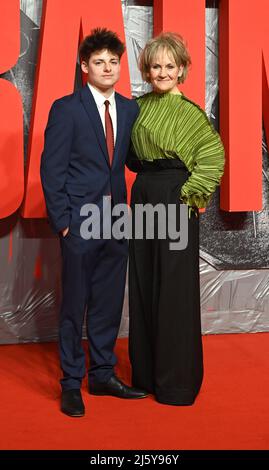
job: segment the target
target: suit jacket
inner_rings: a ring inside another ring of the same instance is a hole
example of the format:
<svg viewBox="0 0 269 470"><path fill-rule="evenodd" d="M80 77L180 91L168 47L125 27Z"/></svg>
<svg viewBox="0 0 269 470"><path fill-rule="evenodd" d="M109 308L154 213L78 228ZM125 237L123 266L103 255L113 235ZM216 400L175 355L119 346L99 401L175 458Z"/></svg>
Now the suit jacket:
<svg viewBox="0 0 269 470"><path fill-rule="evenodd" d="M126 187L124 171L124 167L129 147L131 130L139 111L136 101L128 99L115 92L117 116L117 134L113 162L110 168L109 159L103 127L97 107L89 87L87 85L78 91L55 101L50 110L48 122L45 132L45 142L41 160L41 178L48 214L53 230L57 233L67 227L77 233L83 219L80 215L80 209L83 204L94 203L100 206L105 195L111 195L113 204L126 202Z"/></svg>

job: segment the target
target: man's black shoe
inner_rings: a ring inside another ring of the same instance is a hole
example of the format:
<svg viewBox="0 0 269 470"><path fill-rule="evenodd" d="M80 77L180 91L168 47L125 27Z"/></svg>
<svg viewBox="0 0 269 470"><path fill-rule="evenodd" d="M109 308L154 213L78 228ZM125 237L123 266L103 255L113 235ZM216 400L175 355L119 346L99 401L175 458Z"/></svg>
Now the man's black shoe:
<svg viewBox="0 0 269 470"><path fill-rule="evenodd" d="M84 416L85 412L85 409L80 390L78 389L70 389L72 390L67 390L62 392L61 401L61 411L69 416L74 417L80 417Z"/></svg>
<svg viewBox="0 0 269 470"><path fill-rule="evenodd" d="M89 393L95 395L109 395L121 398L134 399L144 398L148 396L148 393L136 388L130 387L121 382L117 377L113 375L108 382L104 383L98 383L96 382L89 385Z"/></svg>

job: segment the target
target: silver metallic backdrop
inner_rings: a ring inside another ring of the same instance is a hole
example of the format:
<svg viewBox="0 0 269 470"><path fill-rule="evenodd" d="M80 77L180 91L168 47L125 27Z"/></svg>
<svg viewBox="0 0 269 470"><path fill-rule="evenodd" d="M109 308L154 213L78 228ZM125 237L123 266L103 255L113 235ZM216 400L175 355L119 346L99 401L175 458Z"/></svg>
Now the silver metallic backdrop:
<svg viewBox="0 0 269 470"><path fill-rule="evenodd" d="M263 210L255 213L226 213L218 209L218 192L214 197L209 208L201 217L200 257L201 283L202 324L204 333L256 332L269 330L269 258L268 254L269 230L268 218L269 178L268 151L264 139L263 144ZM60 300L60 272L61 266L58 242L45 220L24 220L16 213L0 222L0 259L1 263L0 276L0 343L8 343L55 340L57 336L58 313ZM42 6L42 0L21 0L21 51L19 60L16 66L2 77L13 82L22 94L24 109L25 156L27 148L32 99ZM132 92L135 97L149 91L149 86L142 82L136 63L139 52L152 33L153 10L152 1L127 1L122 1L127 46L130 68ZM218 127L218 0L208 0L206 11L206 111L214 125ZM128 293L126 288L125 300L120 335L128 336ZM77 85L81 82L77 75Z"/></svg>

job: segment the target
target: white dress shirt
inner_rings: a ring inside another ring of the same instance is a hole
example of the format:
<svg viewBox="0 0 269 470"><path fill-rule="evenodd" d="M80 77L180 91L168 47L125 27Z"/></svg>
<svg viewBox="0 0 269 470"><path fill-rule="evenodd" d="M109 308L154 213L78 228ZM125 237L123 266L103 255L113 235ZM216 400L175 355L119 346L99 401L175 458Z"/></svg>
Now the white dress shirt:
<svg viewBox="0 0 269 470"><path fill-rule="evenodd" d="M87 83L95 101L102 123L104 131L105 136L106 135L105 124L105 106L104 101L108 100L110 104L109 107L109 111L112 121L113 129L114 141L114 145L116 141L117 127L117 116L116 107L115 96L115 92L113 91L109 98L107 98L89 83Z"/></svg>

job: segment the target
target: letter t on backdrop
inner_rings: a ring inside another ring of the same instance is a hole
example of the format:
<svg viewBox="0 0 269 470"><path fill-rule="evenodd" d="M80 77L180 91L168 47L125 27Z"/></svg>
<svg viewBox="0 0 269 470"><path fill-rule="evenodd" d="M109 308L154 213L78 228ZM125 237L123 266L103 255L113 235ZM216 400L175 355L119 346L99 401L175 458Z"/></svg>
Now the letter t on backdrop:
<svg viewBox="0 0 269 470"><path fill-rule="evenodd" d="M204 109L205 107L205 82L206 78L205 61L205 10L206 4L205 0L193 0L189 1L181 0L154 0L154 35L158 34L164 31L168 31L175 32L183 36L186 42L191 57L192 63L186 83L180 85L180 89L184 92L184 94L197 103ZM200 212L204 212L204 209L200 209Z"/></svg>

